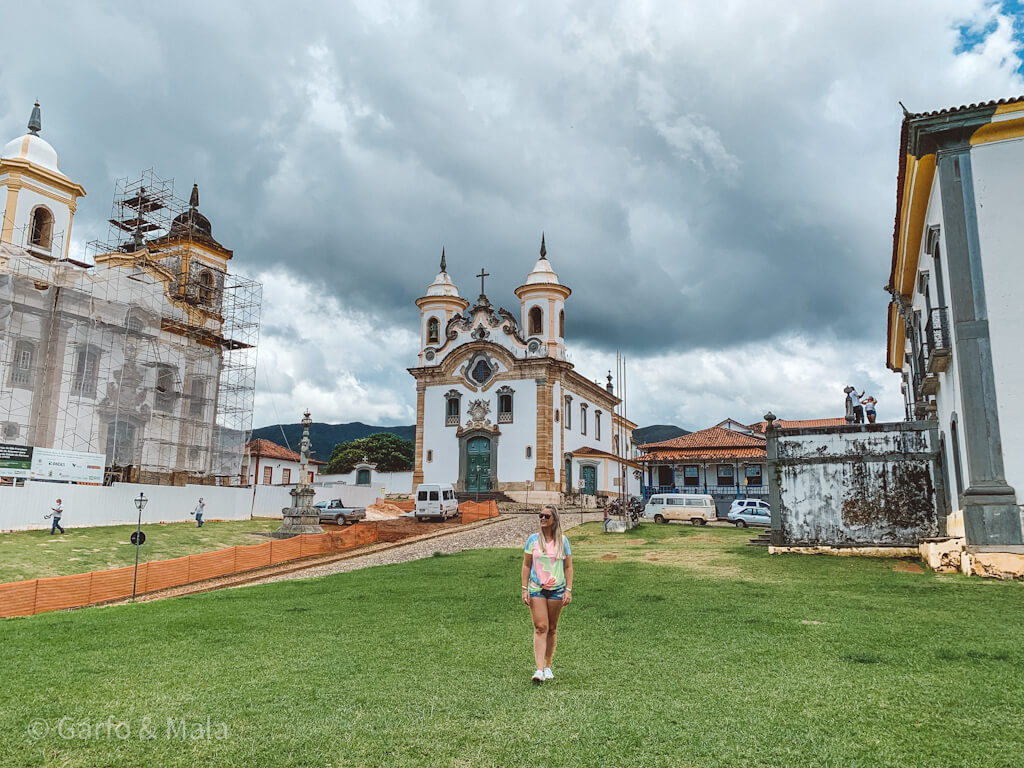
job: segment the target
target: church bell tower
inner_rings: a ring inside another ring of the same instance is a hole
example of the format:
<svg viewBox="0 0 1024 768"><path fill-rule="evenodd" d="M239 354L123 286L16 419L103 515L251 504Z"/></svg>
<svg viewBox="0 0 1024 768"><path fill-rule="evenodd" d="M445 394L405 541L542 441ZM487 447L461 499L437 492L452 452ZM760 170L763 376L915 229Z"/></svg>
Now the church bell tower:
<svg viewBox="0 0 1024 768"><path fill-rule="evenodd" d="M3 208L0 241L25 248L34 256L49 260L67 260L69 252L71 227L78 199L86 194L83 187L70 179L59 170L57 153L49 143L40 137L41 121L40 105L36 103L31 113L26 134L11 141L0 151L0 204Z"/></svg>
<svg viewBox="0 0 1024 768"><path fill-rule="evenodd" d="M528 342L528 350L537 350L535 354L540 355L546 349L546 356L561 360L565 358L564 325L564 302L571 294L571 289L561 284L547 257L545 238L542 233L540 256L524 285L517 287L515 292L521 303L521 333Z"/></svg>
<svg viewBox="0 0 1024 768"><path fill-rule="evenodd" d="M416 304L421 312L421 349L419 355L419 366L433 365L435 350L445 342L445 330L450 319L466 310L470 302L460 296L457 288L451 280L446 270L446 256L443 248L440 265L440 270L432 284L428 287L426 295L416 300Z"/></svg>

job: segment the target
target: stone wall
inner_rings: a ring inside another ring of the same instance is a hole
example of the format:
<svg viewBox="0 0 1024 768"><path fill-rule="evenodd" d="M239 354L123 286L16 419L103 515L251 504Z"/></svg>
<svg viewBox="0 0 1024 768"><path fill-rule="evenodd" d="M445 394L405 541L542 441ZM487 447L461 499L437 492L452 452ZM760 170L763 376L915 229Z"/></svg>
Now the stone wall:
<svg viewBox="0 0 1024 768"><path fill-rule="evenodd" d="M938 535L945 508L941 474L936 472L937 436L933 425L924 421L803 429L770 429L768 435L768 469L772 518L772 546L779 547L916 547L922 539Z"/></svg>

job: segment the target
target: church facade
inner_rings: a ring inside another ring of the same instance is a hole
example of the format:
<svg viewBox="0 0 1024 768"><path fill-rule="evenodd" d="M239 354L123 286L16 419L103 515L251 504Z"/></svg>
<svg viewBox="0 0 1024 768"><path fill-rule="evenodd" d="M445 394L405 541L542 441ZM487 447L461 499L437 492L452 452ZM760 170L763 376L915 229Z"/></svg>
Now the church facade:
<svg viewBox="0 0 1024 768"><path fill-rule="evenodd" d="M631 461L633 423L619 414L620 400L614 393L610 373L605 387L579 374L565 356L565 304L571 293L551 267L542 238L540 257L524 283L514 291L520 302L518 317L504 308L495 308L482 290L474 305L460 295L447 272L443 253L440 272L417 303L420 310L421 345L417 366L409 369L417 386L416 454L413 483L451 483L462 493L500 491L513 498L556 502L568 491L609 495L638 490L637 465Z"/></svg>

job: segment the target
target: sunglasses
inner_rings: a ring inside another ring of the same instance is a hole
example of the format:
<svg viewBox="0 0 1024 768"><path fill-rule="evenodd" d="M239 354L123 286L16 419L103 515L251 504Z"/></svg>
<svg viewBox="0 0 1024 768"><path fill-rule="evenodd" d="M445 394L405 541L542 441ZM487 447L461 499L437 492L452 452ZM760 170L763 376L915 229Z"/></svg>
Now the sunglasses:
<svg viewBox="0 0 1024 768"><path fill-rule="evenodd" d="M539 514L538 517L542 520L547 520L552 518L552 514Z"/></svg>

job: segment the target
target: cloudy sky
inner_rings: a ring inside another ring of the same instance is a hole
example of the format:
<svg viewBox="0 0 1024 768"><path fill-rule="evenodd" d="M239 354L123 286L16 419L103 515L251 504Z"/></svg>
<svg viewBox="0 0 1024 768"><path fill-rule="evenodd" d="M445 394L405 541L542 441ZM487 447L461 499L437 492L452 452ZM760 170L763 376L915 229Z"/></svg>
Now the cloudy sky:
<svg viewBox="0 0 1024 768"><path fill-rule="evenodd" d="M443 245L453 279L470 300L480 291L473 275L486 266L490 299L519 313L513 290L532 268L544 230L551 263L574 292L566 311L567 344L578 371L602 380L618 349L628 358L629 416L641 424L673 423L695 430L727 417L755 421L768 409L787 419L842 415L842 388L848 381L877 395L882 418L902 418L898 377L884 368L884 335L902 102L913 112L1024 94L1024 8L1020 2L929 0L767 3L750 1L463 3L364 0L286 5L219 0L214 3L22 3L3 9L4 26L23 32L6 38L0 66L0 136L22 134L34 99L42 102L43 134L60 153L62 170L88 189L75 217L74 247L105 234L115 180L148 168L173 179L182 197L196 180L216 237L236 253L231 267L265 283L254 425L296 421L307 406L318 421L408 424L415 419L415 392L407 368L416 362L418 312L413 302L433 279Z"/></svg>

